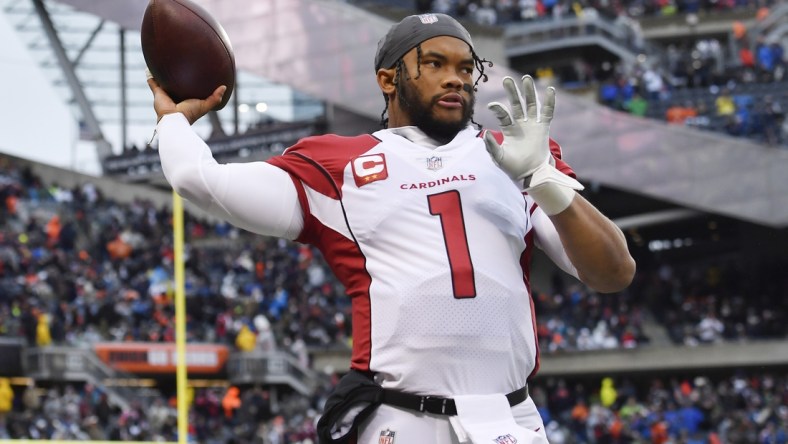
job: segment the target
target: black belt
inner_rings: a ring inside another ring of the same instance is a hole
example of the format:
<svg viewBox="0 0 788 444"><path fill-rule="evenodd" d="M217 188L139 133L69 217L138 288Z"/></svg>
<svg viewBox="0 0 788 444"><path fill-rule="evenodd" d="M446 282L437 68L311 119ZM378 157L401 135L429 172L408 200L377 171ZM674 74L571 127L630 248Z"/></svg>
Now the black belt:
<svg viewBox="0 0 788 444"><path fill-rule="evenodd" d="M383 389L383 393L382 402L385 404L408 409L436 414L452 416L457 415L456 405L454 399L432 396L421 396L388 389ZM514 406L524 401L528 398L528 387L527 385L506 395L508 401L510 406Z"/></svg>

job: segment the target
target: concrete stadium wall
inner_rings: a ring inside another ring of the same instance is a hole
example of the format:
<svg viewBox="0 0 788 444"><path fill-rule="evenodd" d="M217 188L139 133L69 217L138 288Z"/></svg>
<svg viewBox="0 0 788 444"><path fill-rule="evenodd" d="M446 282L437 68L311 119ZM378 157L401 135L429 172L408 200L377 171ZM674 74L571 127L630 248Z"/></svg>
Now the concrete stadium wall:
<svg viewBox="0 0 788 444"><path fill-rule="evenodd" d="M628 350L601 350L597 351L542 355L539 376L577 377L643 373L701 372L724 369L781 367L788 366L788 341L775 341L727 343L695 347L679 347L675 346L657 347L645 347ZM316 370L322 370L328 367L341 372L347 370L350 360L350 351L342 349L313 350L313 365Z"/></svg>

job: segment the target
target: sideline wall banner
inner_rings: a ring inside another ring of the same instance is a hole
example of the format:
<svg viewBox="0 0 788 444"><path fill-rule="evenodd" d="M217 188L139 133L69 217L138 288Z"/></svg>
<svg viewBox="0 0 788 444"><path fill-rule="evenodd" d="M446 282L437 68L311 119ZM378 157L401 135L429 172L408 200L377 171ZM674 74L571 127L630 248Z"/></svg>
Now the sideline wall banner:
<svg viewBox="0 0 788 444"><path fill-rule="evenodd" d="M129 342L127 343L97 343L94 347L95 354L105 363L116 369L132 373L176 373L176 348L174 343L159 343ZM186 344L186 363L188 372L198 374L214 374L222 372L229 355L229 348L223 345L205 344Z"/></svg>

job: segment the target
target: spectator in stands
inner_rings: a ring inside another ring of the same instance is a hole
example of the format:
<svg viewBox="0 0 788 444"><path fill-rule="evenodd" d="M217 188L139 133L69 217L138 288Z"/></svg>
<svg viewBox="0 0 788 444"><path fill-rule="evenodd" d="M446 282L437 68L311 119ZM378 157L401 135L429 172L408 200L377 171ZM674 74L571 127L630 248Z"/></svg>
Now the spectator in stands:
<svg viewBox="0 0 788 444"><path fill-rule="evenodd" d="M27 410L34 411L38 409L40 405L40 401L35 383L35 381L31 379L25 388L22 395L22 402L23 408Z"/></svg>
<svg viewBox="0 0 788 444"><path fill-rule="evenodd" d="M732 135L746 137L751 135L755 129L756 125L754 109L754 101L751 96L737 96L733 98L736 103L736 111L733 116Z"/></svg>
<svg viewBox="0 0 788 444"><path fill-rule="evenodd" d="M253 322L256 332L256 349L266 352L275 351L277 347L275 339L269 320L264 314L260 313L254 317Z"/></svg>
<svg viewBox="0 0 788 444"><path fill-rule="evenodd" d="M666 112L665 118L667 122L673 124L684 125L687 119L694 118L697 116L697 111L691 101L686 101L682 104L676 104L667 109Z"/></svg>
<svg viewBox="0 0 788 444"><path fill-rule="evenodd" d="M243 324L240 328L235 341L236 346L240 351L247 352L253 351L255 349L256 341L256 336L246 324Z"/></svg>
<svg viewBox="0 0 788 444"><path fill-rule="evenodd" d="M771 46L766 43L763 37L760 37L756 45L755 52L756 62L756 66L760 82L767 83L773 79L773 72L776 65L775 54Z"/></svg>
<svg viewBox="0 0 788 444"><path fill-rule="evenodd" d="M496 24L498 20L498 15L496 9L493 4L493 0L482 0L475 11L474 18L475 22L481 25L492 26Z"/></svg>
<svg viewBox="0 0 788 444"><path fill-rule="evenodd" d="M611 79L612 80L605 81L600 88L599 93L600 94L599 98L602 103L611 108L616 109L620 109L621 104L621 100L619 96L619 89L615 81Z"/></svg>
<svg viewBox="0 0 788 444"><path fill-rule="evenodd" d="M639 94L635 93L632 98L632 99L625 103L624 104L624 108L631 114L637 116L642 117L646 116L649 106L649 102L645 99Z"/></svg>
<svg viewBox="0 0 788 444"><path fill-rule="evenodd" d="M8 378L2 377L0 380L0 423L5 424L6 417L13 407L14 393L10 385L10 382Z"/></svg>
<svg viewBox="0 0 788 444"><path fill-rule="evenodd" d="M715 100L715 104L716 112L717 116L733 116L736 111L736 106L728 88L722 88L719 95Z"/></svg>
<svg viewBox="0 0 788 444"><path fill-rule="evenodd" d="M664 82L662 76L651 67L647 67L642 74L642 78L648 99L652 101L659 101L664 88Z"/></svg>
<svg viewBox="0 0 788 444"><path fill-rule="evenodd" d="M615 337L608 326L607 322L600 320L597 324L593 331L592 336L596 348L607 349L616 349L619 345L618 338Z"/></svg>
<svg viewBox="0 0 788 444"><path fill-rule="evenodd" d="M632 100L636 92L636 89L633 81L627 77L623 76L619 77L617 82L618 86L617 109L622 110L624 109L624 104Z"/></svg>
<svg viewBox="0 0 788 444"><path fill-rule="evenodd" d="M49 316L45 313L40 313L38 316L36 331L36 345L39 347L45 347L50 345L52 341L49 325Z"/></svg>
<svg viewBox="0 0 788 444"><path fill-rule="evenodd" d="M565 422L569 422L569 427L573 432L575 439L580 442L584 442L587 441L588 432L586 426L589 415L589 411L586 400L581 396L578 395L574 405L569 413L569 418L567 419L565 413L561 419ZM548 435L551 439L553 437Z"/></svg>
<svg viewBox="0 0 788 444"><path fill-rule="evenodd" d="M97 441L103 441L107 440L107 435L104 430L100 425L96 416L88 416L82 421L81 425L85 432L88 436L90 440Z"/></svg>
<svg viewBox="0 0 788 444"><path fill-rule="evenodd" d="M779 427L776 421L770 421L765 424L765 428L759 433L758 440L758 444L783 444L788 443L788 431L783 427Z"/></svg>
<svg viewBox="0 0 788 444"><path fill-rule="evenodd" d="M542 4L537 0L519 0L517 4L518 4L519 8L519 19L523 21L528 21L537 19L540 16L539 9Z"/></svg>
<svg viewBox="0 0 788 444"><path fill-rule="evenodd" d="M600 391L600 398L601 402L604 407L609 408L617 401L618 394L615 388L613 379L609 377L604 377L602 380Z"/></svg>
<svg viewBox="0 0 788 444"><path fill-rule="evenodd" d="M772 95L765 95L763 101L759 104L759 108L756 112L761 126L761 132L767 144L771 146L776 146L782 143L781 127L785 115L783 111L782 106L779 101L775 100Z"/></svg>
<svg viewBox="0 0 788 444"><path fill-rule="evenodd" d="M236 411L241 407L240 390L238 387L232 386L227 389L225 394L222 399L222 406L224 413L225 420L232 423L236 415Z"/></svg>
<svg viewBox="0 0 788 444"><path fill-rule="evenodd" d="M744 83L754 80L754 75L756 67L756 60L754 52L747 45L743 45L739 50L739 62L740 70L739 79Z"/></svg>
<svg viewBox="0 0 788 444"><path fill-rule="evenodd" d="M700 321L697 327L697 336L702 343L708 344L721 341L724 333L724 326L713 311L709 311Z"/></svg>
<svg viewBox="0 0 788 444"><path fill-rule="evenodd" d="M560 2L557 0L542 0L542 4L545 11L544 15L549 16L553 16L554 14L554 10L558 4Z"/></svg>
<svg viewBox="0 0 788 444"><path fill-rule="evenodd" d="M779 82L783 80L785 75L786 68L786 64L785 53L783 46L779 41L775 41L769 44L771 50L773 59L775 64L773 72L773 80Z"/></svg>

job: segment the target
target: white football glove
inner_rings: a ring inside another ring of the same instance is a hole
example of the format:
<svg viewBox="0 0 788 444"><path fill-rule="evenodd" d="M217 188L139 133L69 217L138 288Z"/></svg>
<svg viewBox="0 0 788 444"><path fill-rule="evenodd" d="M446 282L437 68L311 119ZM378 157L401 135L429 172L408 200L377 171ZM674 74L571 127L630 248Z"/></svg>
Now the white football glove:
<svg viewBox="0 0 788 444"><path fill-rule="evenodd" d="M525 97L525 106L514 80L508 76L504 78L503 85L511 105L512 112L499 102L490 102L487 108L494 112L499 121L504 138L503 144L499 145L490 132L485 132L484 139L487 150L495 163L513 179L522 185L522 190L529 193L548 216L559 213L570 205L576 190L582 190L583 186L576 180L562 173L554 167L555 161L550 151L549 142L549 128L553 115L555 103L555 88L548 87L546 98L539 114L537 110L537 95L532 77L528 75L522 77L522 84Z"/></svg>

